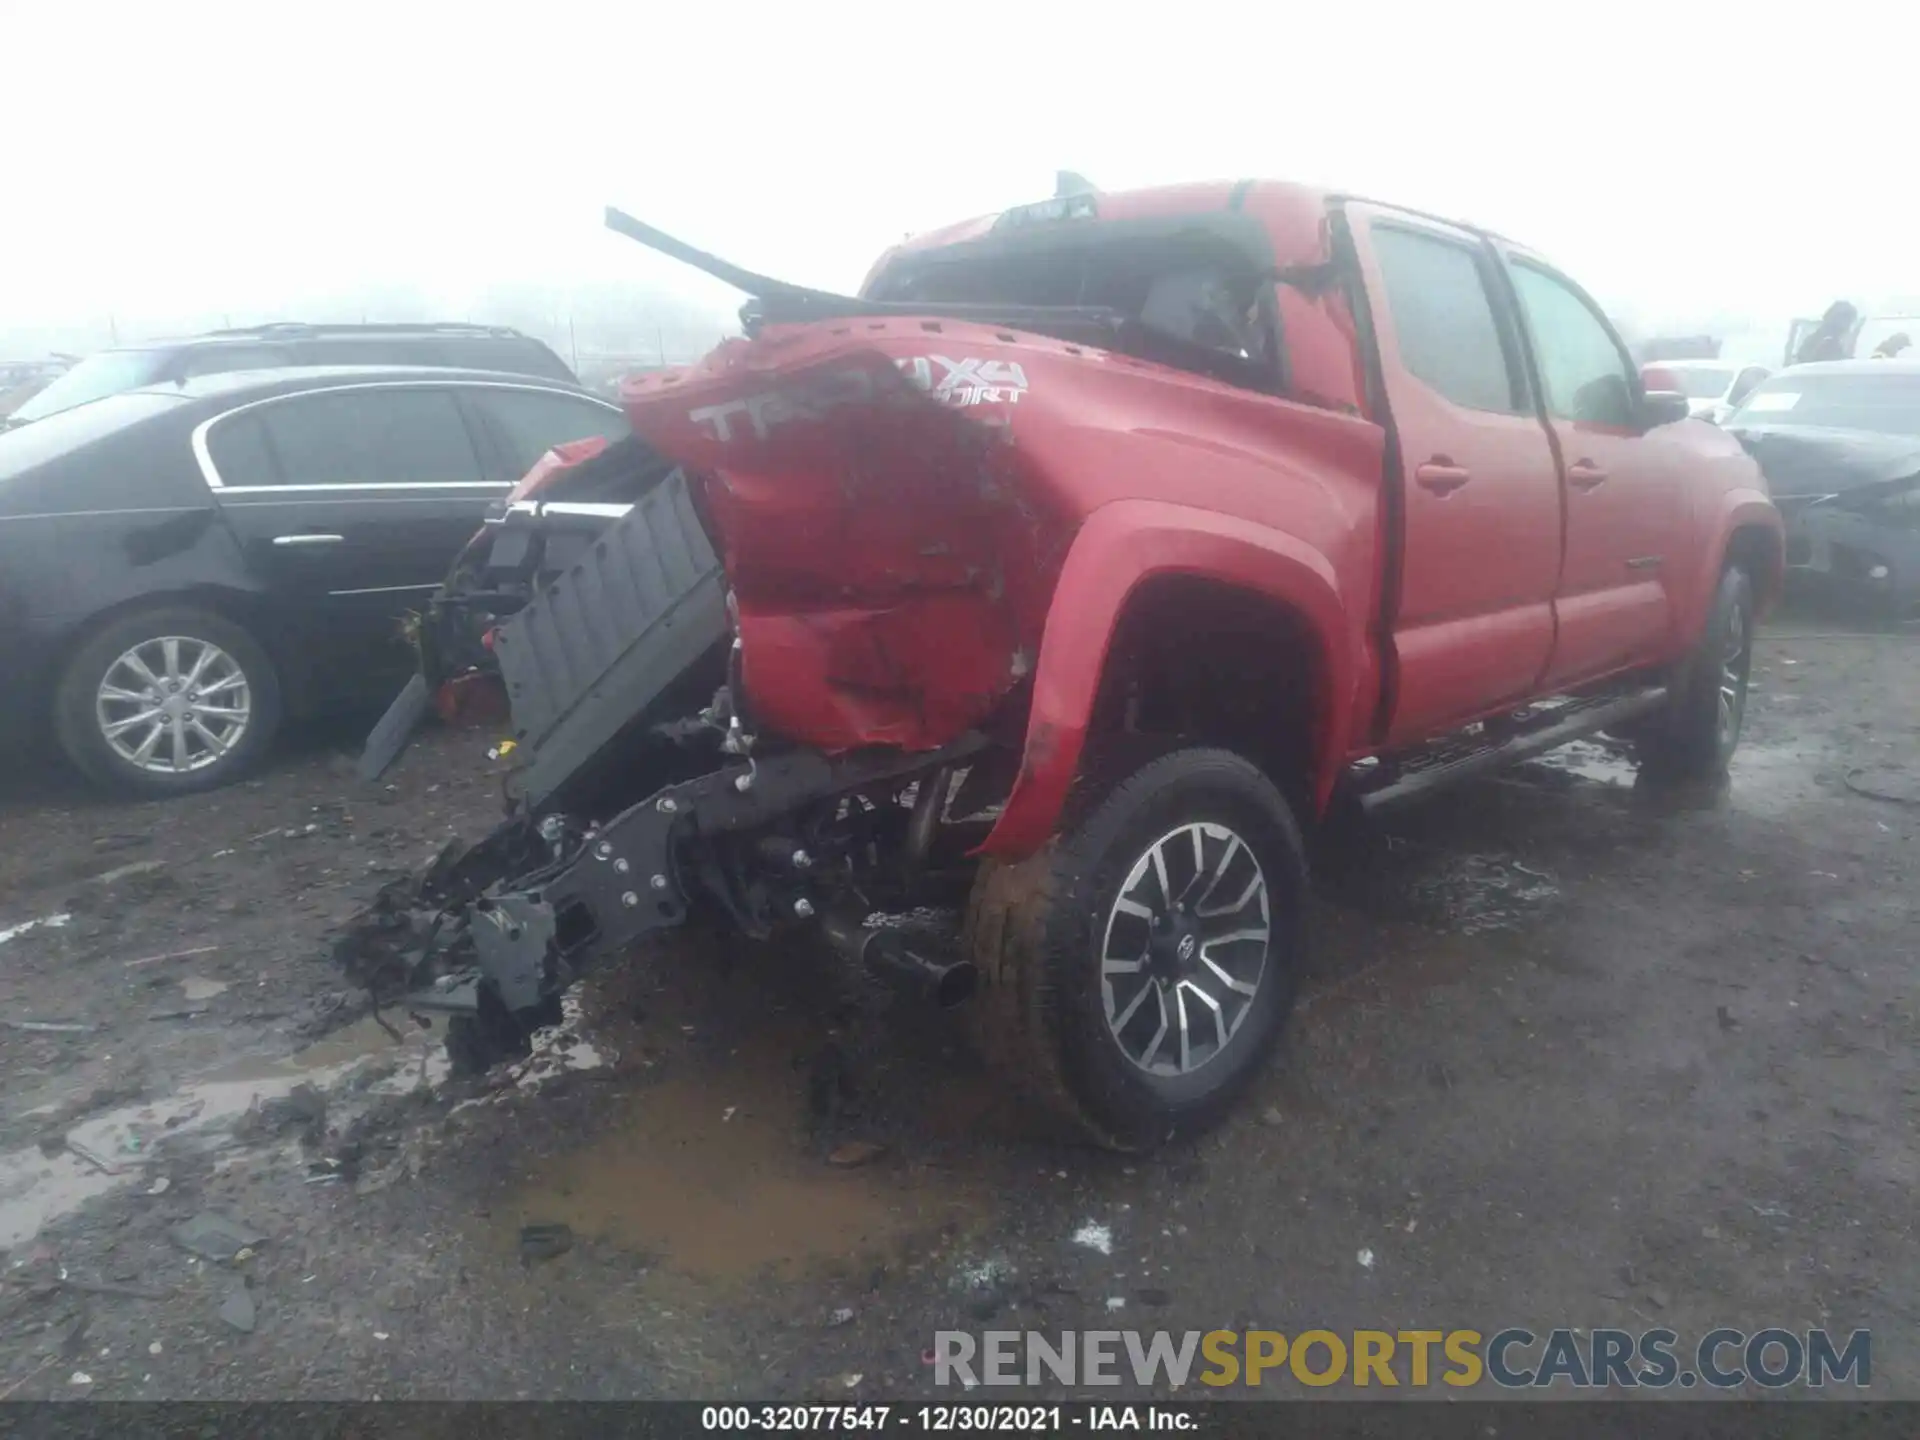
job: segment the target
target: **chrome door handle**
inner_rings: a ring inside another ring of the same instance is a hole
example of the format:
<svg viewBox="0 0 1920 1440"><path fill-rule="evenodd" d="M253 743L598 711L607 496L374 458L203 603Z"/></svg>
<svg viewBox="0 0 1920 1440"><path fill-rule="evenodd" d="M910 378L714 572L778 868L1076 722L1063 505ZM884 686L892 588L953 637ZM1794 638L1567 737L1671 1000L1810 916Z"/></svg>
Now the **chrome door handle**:
<svg viewBox="0 0 1920 1440"><path fill-rule="evenodd" d="M346 537L338 534L314 533L302 533L272 537L272 544L277 547L314 545L342 543Z"/></svg>
<svg viewBox="0 0 1920 1440"><path fill-rule="evenodd" d="M1608 473L1588 460L1583 459L1575 462L1567 469L1567 479L1578 490L1589 491L1604 483L1608 478Z"/></svg>
<svg viewBox="0 0 1920 1440"><path fill-rule="evenodd" d="M1466 484L1472 476L1466 468L1453 464L1447 457L1438 456L1418 466L1414 473L1417 483L1436 494L1444 496Z"/></svg>

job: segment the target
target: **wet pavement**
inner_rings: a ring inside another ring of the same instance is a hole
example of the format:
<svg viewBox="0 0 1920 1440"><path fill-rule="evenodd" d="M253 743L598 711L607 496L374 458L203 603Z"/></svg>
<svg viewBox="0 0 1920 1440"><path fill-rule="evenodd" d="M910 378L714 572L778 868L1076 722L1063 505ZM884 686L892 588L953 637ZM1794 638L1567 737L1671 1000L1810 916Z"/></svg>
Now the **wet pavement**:
<svg viewBox="0 0 1920 1440"><path fill-rule="evenodd" d="M1762 642L1748 738L1724 790L1649 791L1607 741L1584 743L1401 816L1323 872L1309 962L1289 1039L1233 1117L1214 1135L1138 1160L1058 1146L983 1072L951 1021L900 1005L856 1021L806 955L686 935L588 984L530 1063L481 1085L445 1078L432 1034L360 1021L301 1049L334 1000L318 937L383 878L494 813L484 738L443 734L405 761L390 792L361 797L324 745L218 805L110 808L29 787L0 810L0 975L7 1017L90 1031L1 1031L0 1392L116 1396L931 1396L923 1354L937 1328L1505 1327L1872 1327L1877 1393L1919 1394L1920 1254L1909 1216L1918 1171L1913 808L1849 786L1900 775L1920 754L1920 668L1905 636L1818 639L1775 633ZM172 1227L212 1212L264 1236L243 1261L206 1261L181 1250ZM87 875L127 864L126 832L166 865L171 883L89 894ZM325 1099L319 1126L285 1104L302 1086ZM62 1288L60 1275L167 1299ZM252 1329L221 1318L241 1286ZM85 1321L84 1386L69 1337Z"/></svg>

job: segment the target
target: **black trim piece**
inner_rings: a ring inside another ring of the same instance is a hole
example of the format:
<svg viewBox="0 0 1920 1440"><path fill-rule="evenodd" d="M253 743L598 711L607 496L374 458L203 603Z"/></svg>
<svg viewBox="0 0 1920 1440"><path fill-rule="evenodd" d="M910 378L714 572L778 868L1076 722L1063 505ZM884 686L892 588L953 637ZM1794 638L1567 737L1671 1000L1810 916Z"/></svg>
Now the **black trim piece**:
<svg viewBox="0 0 1920 1440"><path fill-rule="evenodd" d="M1384 431L1384 446L1381 496L1385 514L1380 605L1374 639L1379 660L1381 683L1372 720L1372 739L1382 741L1389 732L1399 689L1399 662L1393 633L1399 607L1405 546L1405 466L1399 435L1388 401L1380 345L1349 216L1343 205L1331 205L1328 210L1334 260L1345 272L1348 303L1365 366L1368 407Z"/></svg>
<svg viewBox="0 0 1920 1440"><path fill-rule="evenodd" d="M1361 808L1370 815L1443 787L1552 750L1569 741L1653 711L1666 702L1669 693L1666 685L1654 685L1622 695L1574 699L1560 710L1543 715L1518 734L1505 740L1474 746L1459 754L1409 766L1401 773L1386 772L1376 786L1362 790L1358 797Z"/></svg>

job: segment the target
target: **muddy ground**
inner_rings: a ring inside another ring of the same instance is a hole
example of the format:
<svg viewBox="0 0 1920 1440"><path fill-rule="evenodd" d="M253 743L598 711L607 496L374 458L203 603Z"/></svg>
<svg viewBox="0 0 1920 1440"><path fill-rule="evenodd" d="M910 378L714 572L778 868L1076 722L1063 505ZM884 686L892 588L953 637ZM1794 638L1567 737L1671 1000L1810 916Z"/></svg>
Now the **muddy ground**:
<svg viewBox="0 0 1920 1440"><path fill-rule="evenodd" d="M1724 795L1652 796L1598 745L1456 792L1403 819L1329 880L1289 1041L1227 1126L1205 1139L1136 1161L1037 1139L940 1018L899 1011L900 1043L837 1069L831 988L807 957L686 937L593 985L531 1067L478 1084L445 1080L432 1035L340 1021L341 983L324 956L324 933L389 877L495 817L501 768L476 734L434 734L379 788L352 779L352 730L302 738L253 784L175 804L105 804L39 765L0 781L0 928L66 915L0 940L0 1397L930 1397L924 1354L938 1328L1499 1327L1872 1328L1875 1392L1920 1396L1920 1241L1916 1241L1916 819L1920 788L1920 638L1785 620L1762 640L1747 739ZM171 1230L209 1211L250 1231L237 1259L196 1259ZM546 1259L522 1249L523 1225L567 1225L572 1247Z"/></svg>

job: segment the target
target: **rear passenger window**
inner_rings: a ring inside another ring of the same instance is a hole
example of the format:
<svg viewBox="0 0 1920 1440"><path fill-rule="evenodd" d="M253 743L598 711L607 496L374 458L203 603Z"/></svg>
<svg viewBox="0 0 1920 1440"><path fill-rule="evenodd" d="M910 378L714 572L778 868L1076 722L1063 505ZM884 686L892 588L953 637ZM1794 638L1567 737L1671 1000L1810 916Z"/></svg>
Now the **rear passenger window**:
<svg viewBox="0 0 1920 1440"><path fill-rule="evenodd" d="M220 483L228 487L255 487L279 484L278 471L266 442L263 427L257 412L246 412L215 421L206 433L208 454Z"/></svg>
<svg viewBox="0 0 1920 1440"><path fill-rule="evenodd" d="M1522 261L1513 266L1514 283L1534 341L1549 412L1557 418L1624 428L1633 427L1638 381L1603 320L1578 293L1557 277Z"/></svg>
<svg viewBox="0 0 1920 1440"><path fill-rule="evenodd" d="M1475 254L1466 246L1426 233L1375 224L1370 235L1385 281L1387 306L1397 340L1399 358L1408 371L1450 401L1467 409L1520 414L1524 406Z"/></svg>
<svg viewBox="0 0 1920 1440"><path fill-rule="evenodd" d="M560 443L594 437L616 442L631 433L626 417L619 411L576 396L533 390L475 388L466 393L494 416L511 474L516 478L527 473L544 453Z"/></svg>
<svg viewBox="0 0 1920 1440"><path fill-rule="evenodd" d="M474 447L454 395L442 389L366 389L322 392L270 404L257 411L278 467L279 483L291 485L410 484L478 483L483 479Z"/></svg>

